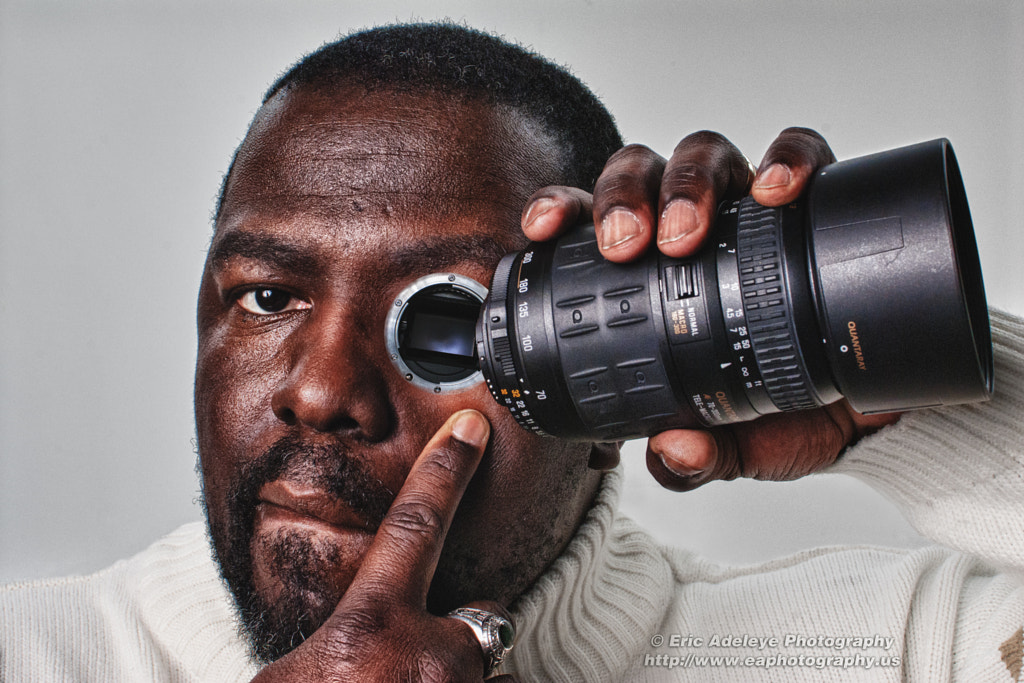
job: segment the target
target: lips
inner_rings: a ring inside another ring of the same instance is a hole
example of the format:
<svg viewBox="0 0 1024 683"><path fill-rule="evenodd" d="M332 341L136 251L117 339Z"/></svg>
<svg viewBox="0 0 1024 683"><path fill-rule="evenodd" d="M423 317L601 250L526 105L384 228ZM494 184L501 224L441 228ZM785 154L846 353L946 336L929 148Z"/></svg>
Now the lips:
<svg viewBox="0 0 1024 683"><path fill-rule="evenodd" d="M343 530L355 530L370 533L376 532L377 524L355 510L351 506L324 492L301 484L284 480L276 480L266 484L261 488L258 496L263 513L281 517L291 518L298 522L321 523Z"/></svg>

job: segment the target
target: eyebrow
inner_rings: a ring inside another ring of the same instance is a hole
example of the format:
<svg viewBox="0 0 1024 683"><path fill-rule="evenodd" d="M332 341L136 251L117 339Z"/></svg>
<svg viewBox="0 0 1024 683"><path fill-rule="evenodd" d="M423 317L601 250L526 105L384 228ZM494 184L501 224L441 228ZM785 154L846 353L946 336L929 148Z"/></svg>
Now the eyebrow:
<svg viewBox="0 0 1024 683"><path fill-rule="evenodd" d="M433 271L442 270L459 263L476 262L492 266L513 248L503 244L493 237L485 235L452 235L434 236L401 246L389 255L387 263L381 265L398 276L428 267ZM315 275L318 271L318 261L314 251L307 246L277 236L254 232L236 231L225 236L211 247L210 260L219 265L233 258L243 258L263 262L274 268L304 275Z"/></svg>
<svg viewBox="0 0 1024 683"><path fill-rule="evenodd" d="M274 235L241 231L236 231L230 233L211 247L210 258L211 262L220 265L234 258L242 258L260 261L278 269L308 275L316 272L316 260L313 254L299 245Z"/></svg>
<svg viewBox="0 0 1024 683"><path fill-rule="evenodd" d="M402 274L420 269L425 265L435 271L444 269L462 262L476 262L494 266L503 256L511 251L510 247L487 235L441 235L404 245L389 256L389 267Z"/></svg>

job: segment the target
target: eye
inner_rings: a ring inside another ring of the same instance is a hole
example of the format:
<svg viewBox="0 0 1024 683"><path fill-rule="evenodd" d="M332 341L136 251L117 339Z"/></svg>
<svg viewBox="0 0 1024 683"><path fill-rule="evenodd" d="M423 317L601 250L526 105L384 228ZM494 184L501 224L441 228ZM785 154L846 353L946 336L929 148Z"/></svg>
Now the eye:
<svg viewBox="0 0 1024 683"><path fill-rule="evenodd" d="M246 312L255 315L264 316L291 310L301 310L311 308L310 304L296 297L284 290L271 288L259 288L244 292L237 300L238 305Z"/></svg>

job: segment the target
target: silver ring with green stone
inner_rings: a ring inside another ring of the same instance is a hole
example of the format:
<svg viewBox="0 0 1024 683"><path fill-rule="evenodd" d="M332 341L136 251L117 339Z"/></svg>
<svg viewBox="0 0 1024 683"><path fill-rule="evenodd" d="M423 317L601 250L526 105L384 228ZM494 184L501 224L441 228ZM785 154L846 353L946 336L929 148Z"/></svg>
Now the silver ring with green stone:
<svg viewBox="0 0 1024 683"><path fill-rule="evenodd" d="M461 621L469 625L480 644L485 662L484 678L490 676L514 645L515 627L511 621L497 614L483 610L472 608L464 607L453 610L447 616Z"/></svg>

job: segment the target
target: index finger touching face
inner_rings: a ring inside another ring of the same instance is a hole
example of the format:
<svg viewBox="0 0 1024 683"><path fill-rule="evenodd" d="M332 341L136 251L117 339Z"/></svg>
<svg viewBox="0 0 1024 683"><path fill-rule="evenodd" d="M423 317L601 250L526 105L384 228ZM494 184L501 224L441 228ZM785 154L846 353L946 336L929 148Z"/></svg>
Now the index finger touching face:
<svg viewBox="0 0 1024 683"><path fill-rule="evenodd" d="M349 590L349 594L367 590L375 592L379 598L402 601L406 604L422 607L449 527L459 502L481 459L490 435L490 425L481 413L473 410L463 410L453 415L431 439L421 452L377 532L376 536Z"/></svg>

